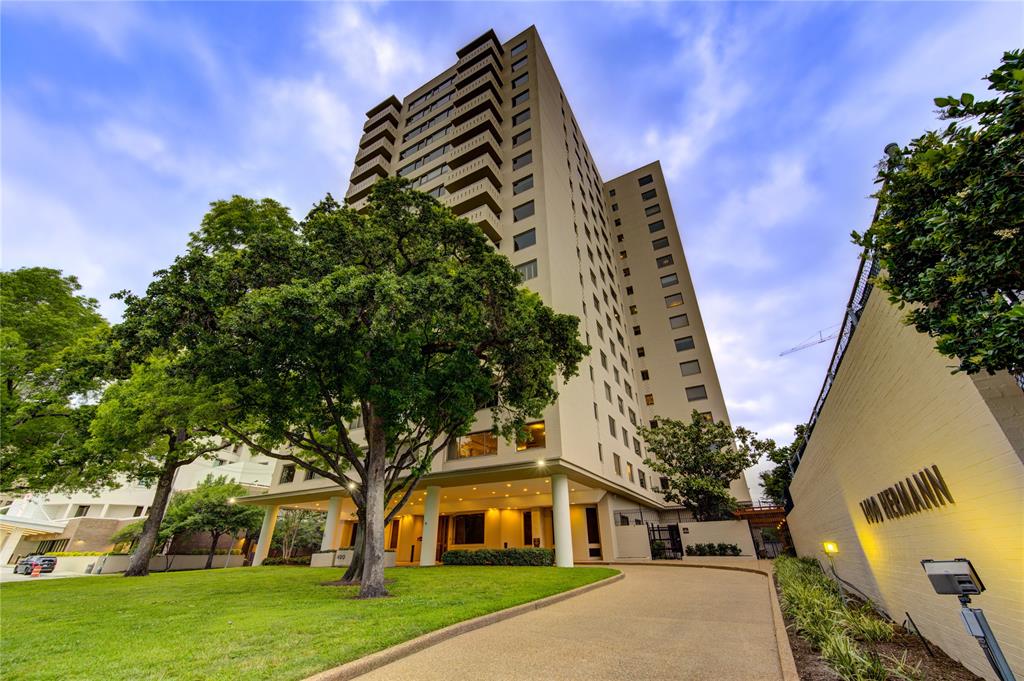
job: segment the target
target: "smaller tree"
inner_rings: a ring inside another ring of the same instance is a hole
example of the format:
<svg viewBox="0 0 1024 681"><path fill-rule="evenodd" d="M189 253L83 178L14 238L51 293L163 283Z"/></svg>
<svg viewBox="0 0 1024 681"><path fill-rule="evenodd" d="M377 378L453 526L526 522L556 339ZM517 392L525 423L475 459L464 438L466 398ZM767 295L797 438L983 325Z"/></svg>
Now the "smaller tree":
<svg viewBox="0 0 1024 681"><path fill-rule="evenodd" d="M766 498L781 506L785 504L786 492L792 479L792 472L790 468L790 461L804 440L806 429L806 424L798 424L794 430L794 439L789 445L781 447L777 446L765 454L768 461L776 465L772 468L762 472L760 476Z"/></svg>
<svg viewBox="0 0 1024 681"><path fill-rule="evenodd" d="M195 489L176 495L166 514L166 527L176 535L188 533L209 533L211 541L205 569L211 569L219 540L226 535L234 537L258 532L262 521L262 512L257 507L234 504L234 498L248 494L245 487L223 476L208 475Z"/></svg>
<svg viewBox="0 0 1024 681"><path fill-rule="evenodd" d="M733 428L723 421L708 421L694 409L689 422L658 417L658 429L640 428L641 433L652 456L644 462L668 481L662 492L667 501L681 504L692 513L698 521L721 519L736 507L736 500L729 491L730 482L739 477L764 454L776 448L773 441L757 439L754 432L742 427Z"/></svg>
<svg viewBox="0 0 1024 681"><path fill-rule="evenodd" d="M281 550L283 558L291 558L295 551L305 548L317 549L320 545L324 526L324 513L306 509L285 509L281 513L275 527L272 546Z"/></svg>

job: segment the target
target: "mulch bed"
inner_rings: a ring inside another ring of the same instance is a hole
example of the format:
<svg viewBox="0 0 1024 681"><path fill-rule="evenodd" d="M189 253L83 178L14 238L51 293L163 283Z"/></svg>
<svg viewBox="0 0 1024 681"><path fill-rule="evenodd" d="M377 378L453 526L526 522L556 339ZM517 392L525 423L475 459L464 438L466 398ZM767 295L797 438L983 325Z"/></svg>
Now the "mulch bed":
<svg viewBox="0 0 1024 681"><path fill-rule="evenodd" d="M984 681L981 677L976 676L946 654L934 644L929 642L933 656L929 655L928 651L920 638L897 625L893 640L888 642L857 642L865 651L901 657L905 651L910 664L921 663L920 670L924 679L928 681ZM801 681L836 681L840 678L807 641L794 631L794 622L783 612L789 640Z"/></svg>

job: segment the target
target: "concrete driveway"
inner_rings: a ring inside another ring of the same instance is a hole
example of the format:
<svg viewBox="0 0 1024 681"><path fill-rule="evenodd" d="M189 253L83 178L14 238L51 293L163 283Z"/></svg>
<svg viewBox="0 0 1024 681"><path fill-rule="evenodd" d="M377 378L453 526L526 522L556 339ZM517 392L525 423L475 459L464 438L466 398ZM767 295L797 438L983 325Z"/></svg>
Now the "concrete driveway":
<svg viewBox="0 0 1024 681"><path fill-rule="evenodd" d="M34 578L30 576L22 574L14 574L13 570L13 566L0 566L0 583L9 583L23 581L36 581L50 579L57 579L79 577L92 577L100 575L94 575L75 572L65 572L57 570L51 573L43 573Z"/></svg>
<svg viewBox="0 0 1024 681"><path fill-rule="evenodd" d="M521 680L595 681L612 680L646 681L676 679L697 680L778 681L782 678L766 576L752 573L710 569L633 565L617 565L626 578L571 599L458 636L359 677L361 681L446 681L459 677L476 681Z"/></svg>

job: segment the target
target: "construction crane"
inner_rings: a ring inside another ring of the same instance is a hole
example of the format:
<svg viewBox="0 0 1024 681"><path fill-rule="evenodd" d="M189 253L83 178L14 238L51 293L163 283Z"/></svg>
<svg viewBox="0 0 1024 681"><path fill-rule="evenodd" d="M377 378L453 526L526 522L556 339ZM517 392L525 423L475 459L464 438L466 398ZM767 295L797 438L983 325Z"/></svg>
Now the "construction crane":
<svg viewBox="0 0 1024 681"><path fill-rule="evenodd" d="M841 324L837 324L833 326L819 331L813 336L804 342L796 346L783 351L778 356L785 356L799 351L834 339L838 337Z"/></svg>

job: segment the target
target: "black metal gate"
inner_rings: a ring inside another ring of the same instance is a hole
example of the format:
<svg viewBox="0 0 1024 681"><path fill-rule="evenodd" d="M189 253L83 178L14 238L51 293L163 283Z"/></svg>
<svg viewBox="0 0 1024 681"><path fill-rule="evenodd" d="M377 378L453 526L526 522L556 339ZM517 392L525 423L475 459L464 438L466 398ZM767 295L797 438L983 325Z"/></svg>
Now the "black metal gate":
<svg viewBox="0 0 1024 681"><path fill-rule="evenodd" d="M647 524L652 559L656 560L663 559L682 559L684 554L678 525L657 525L649 523Z"/></svg>

